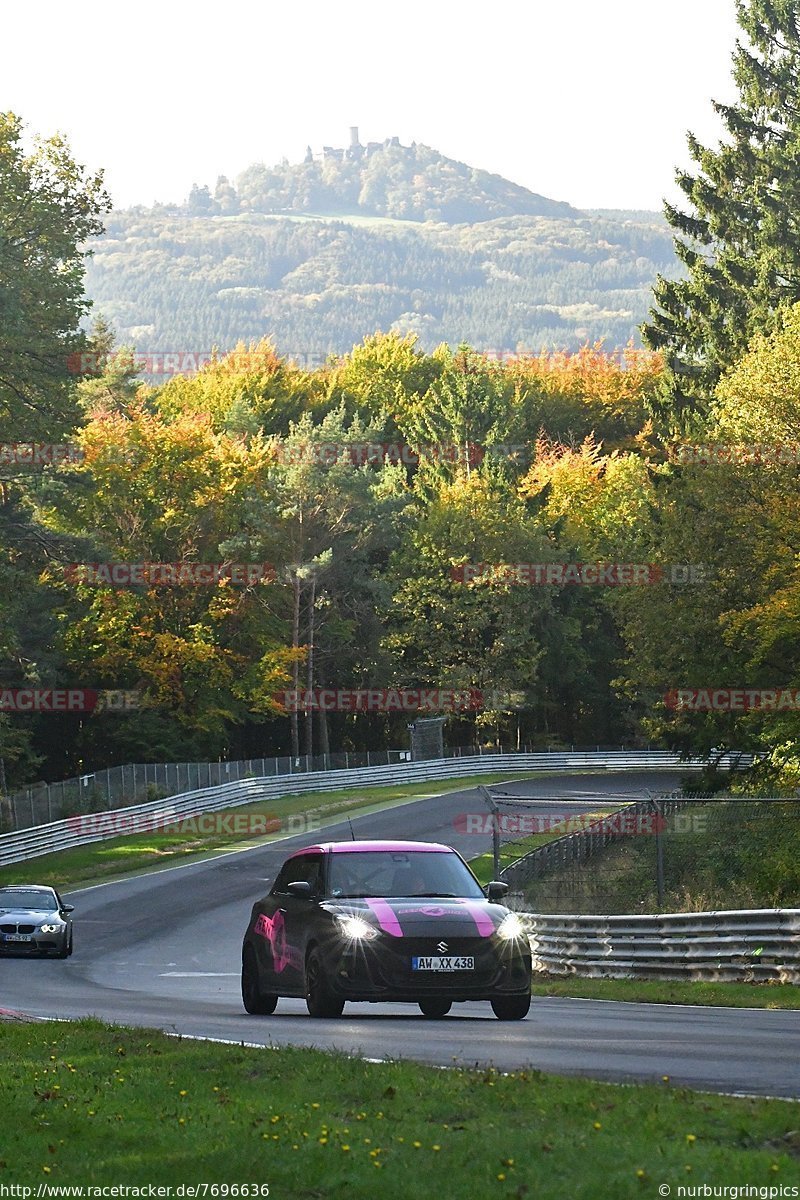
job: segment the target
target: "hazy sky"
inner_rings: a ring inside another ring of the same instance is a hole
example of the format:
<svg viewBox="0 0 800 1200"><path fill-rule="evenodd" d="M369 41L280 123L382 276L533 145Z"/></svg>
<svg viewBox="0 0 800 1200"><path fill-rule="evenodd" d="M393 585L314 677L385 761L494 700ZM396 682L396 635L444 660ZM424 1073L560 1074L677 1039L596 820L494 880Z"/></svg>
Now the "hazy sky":
<svg viewBox="0 0 800 1200"><path fill-rule="evenodd" d="M674 166L688 163L684 133L690 128L703 140L715 141L719 130L709 99L731 99L730 58L737 32L733 0L516 0L404 0L399 5L363 0L300 0L290 5L243 0L221 3L139 0L131 5L85 0L69 4L40 0L38 4L4 6L0 108L14 110L39 134L63 130L81 162L103 168L116 205L184 200L193 181L213 186L219 173L234 177L252 162L300 161L307 145L346 145L349 125L359 125L362 142L393 136L430 144L448 156L499 173L540 193L584 207L658 208L665 193L674 196Z"/></svg>

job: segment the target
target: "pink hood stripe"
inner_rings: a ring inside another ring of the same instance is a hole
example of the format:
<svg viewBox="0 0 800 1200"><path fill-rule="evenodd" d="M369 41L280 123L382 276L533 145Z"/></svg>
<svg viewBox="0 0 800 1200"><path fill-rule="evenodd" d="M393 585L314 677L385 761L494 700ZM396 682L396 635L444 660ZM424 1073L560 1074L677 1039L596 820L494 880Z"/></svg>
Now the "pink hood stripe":
<svg viewBox="0 0 800 1200"><path fill-rule="evenodd" d="M483 937L491 936L495 931L495 926L491 917L478 902L463 899L462 903L472 917L476 925L479 934Z"/></svg>
<svg viewBox="0 0 800 1200"><path fill-rule="evenodd" d="M396 915L392 908L385 900L366 898L366 903L377 919L382 929L393 936L402 938L403 932Z"/></svg>
<svg viewBox="0 0 800 1200"><path fill-rule="evenodd" d="M387 900L375 898L365 898L365 902L377 919L380 926L384 931L396 937L405 936L399 920L404 914L401 908L399 916ZM491 936L495 931L495 923L479 902L466 899L445 902L449 905L455 903L458 907L467 912L474 922L479 935L483 937ZM440 909L442 916L455 915L452 909ZM409 915L413 912L427 912L424 908L406 909Z"/></svg>

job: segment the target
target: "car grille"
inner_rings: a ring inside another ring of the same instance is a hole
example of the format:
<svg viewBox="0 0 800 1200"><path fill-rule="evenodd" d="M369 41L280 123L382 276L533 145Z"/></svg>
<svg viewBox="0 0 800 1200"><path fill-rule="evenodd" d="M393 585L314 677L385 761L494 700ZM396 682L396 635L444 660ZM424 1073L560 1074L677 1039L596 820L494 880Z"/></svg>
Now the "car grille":
<svg viewBox="0 0 800 1200"><path fill-rule="evenodd" d="M440 938L406 938L401 940L385 939L380 961L382 973L388 985L437 989L445 983L459 982L468 987L480 987L492 983L497 976L500 966L496 947L492 943L491 939L478 937L446 938L447 949L443 952L439 948ZM411 958L417 956L431 956L438 957L443 956L474 957L474 969L469 971L454 971L441 974L436 972L416 972L411 969Z"/></svg>
<svg viewBox="0 0 800 1200"><path fill-rule="evenodd" d="M27 934L33 933L35 929L35 924L21 924L5 923L0 925L0 932L12 934L14 933Z"/></svg>

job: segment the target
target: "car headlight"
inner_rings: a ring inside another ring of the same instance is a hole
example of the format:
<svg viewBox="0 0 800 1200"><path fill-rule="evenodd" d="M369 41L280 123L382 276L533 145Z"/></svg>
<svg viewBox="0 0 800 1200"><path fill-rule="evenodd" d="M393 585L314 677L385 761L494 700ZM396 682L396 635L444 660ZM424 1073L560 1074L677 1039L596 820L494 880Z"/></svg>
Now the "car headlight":
<svg viewBox="0 0 800 1200"><path fill-rule="evenodd" d="M521 939L526 937L525 925L518 915L514 913L510 913L503 919L496 932L498 937L504 940Z"/></svg>
<svg viewBox="0 0 800 1200"><path fill-rule="evenodd" d="M40 931L43 933L54 933L59 930L60 926L56 924L42 924L40 927Z"/></svg>
<svg viewBox="0 0 800 1200"><path fill-rule="evenodd" d="M341 933L348 939L359 941L374 939L377 935L377 930L369 923L359 916L355 915L345 915L338 918Z"/></svg>

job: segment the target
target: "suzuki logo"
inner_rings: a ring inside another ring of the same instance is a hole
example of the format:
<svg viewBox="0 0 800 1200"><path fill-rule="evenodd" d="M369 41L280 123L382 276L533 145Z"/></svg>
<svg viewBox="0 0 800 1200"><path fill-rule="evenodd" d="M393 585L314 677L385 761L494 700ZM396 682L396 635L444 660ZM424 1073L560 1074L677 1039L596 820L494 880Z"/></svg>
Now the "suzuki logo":
<svg viewBox="0 0 800 1200"><path fill-rule="evenodd" d="M448 944L444 941L440 941L437 945L437 950L441 953L445 953L448 949Z"/></svg>

